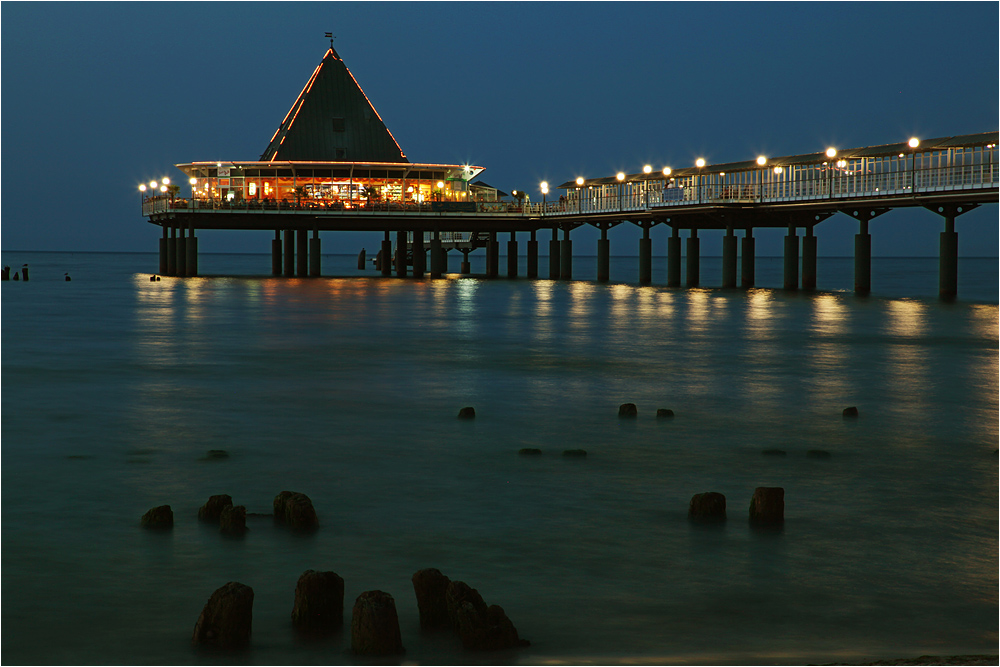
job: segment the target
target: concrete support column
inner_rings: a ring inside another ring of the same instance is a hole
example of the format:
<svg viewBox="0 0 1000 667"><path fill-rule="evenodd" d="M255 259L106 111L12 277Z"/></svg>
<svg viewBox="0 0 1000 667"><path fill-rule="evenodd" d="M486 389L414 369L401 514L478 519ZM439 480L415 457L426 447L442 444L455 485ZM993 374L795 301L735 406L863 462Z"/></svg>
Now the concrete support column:
<svg viewBox="0 0 1000 667"><path fill-rule="evenodd" d="M741 272L741 287L749 289L754 287L755 283L755 239L752 235L753 231L753 227L748 227L745 236L742 241Z"/></svg>
<svg viewBox="0 0 1000 667"><path fill-rule="evenodd" d="M162 236L159 240L159 273L163 275L168 275L168 231L166 226L162 226Z"/></svg>
<svg viewBox="0 0 1000 667"><path fill-rule="evenodd" d="M467 275L471 273L471 263L469 260L469 250L462 250L463 254L463 259L460 266L460 274Z"/></svg>
<svg viewBox="0 0 1000 667"><path fill-rule="evenodd" d="M321 274L321 241L319 237L318 230L313 230L313 236L309 241L309 259L308 274L312 277L319 277Z"/></svg>
<svg viewBox="0 0 1000 667"><path fill-rule="evenodd" d="M423 279L426 269L426 253L424 241L424 231L413 231L412 254L412 278Z"/></svg>
<svg viewBox="0 0 1000 667"><path fill-rule="evenodd" d="M535 230L531 230L530 239L527 243L527 261L526 274L528 278L533 279L538 278L538 243Z"/></svg>
<svg viewBox="0 0 1000 667"><path fill-rule="evenodd" d="M279 230L275 230L275 237L271 242L271 252L272 276L280 276L282 271L282 253L281 236Z"/></svg>
<svg viewBox="0 0 1000 667"><path fill-rule="evenodd" d="M570 226L564 227L564 237L561 243L560 252L560 278L563 280L572 280L572 242L570 239Z"/></svg>
<svg viewBox="0 0 1000 667"><path fill-rule="evenodd" d="M814 236L813 226L806 227L806 235L802 239L802 289L812 291L816 289L817 279L817 237Z"/></svg>
<svg viewBox="0 0 1000 667"><path fill-rule="evenodd" d="M446 272L446 266L444 260L442 244L439 231L435 230L430 243L430 277L433 279L441 278L442 274Z"/></svg>
<svg viewBox="0 0 1000 667"><path fill-rule="evenodd" d="M940 233L939 278L939 295L941 299L951 300L957 297L958 261L958 235L955 229L955 214L946 214L945 219L945 231Z"/></svg>
<svg viewBox="0 0 1000 667"><path fill-rule="evenodd" d="M860 231L855 237L855 292L860 295L868 295L871 290L871 236L868 231L868 222L863 219L860 223Z"/></svg>
<svg viewBox="0 0 1000 667"><path fill-rule="evenodd" d="M194 228L189 228L189 235L186 242L186 270L188 276L198 276L198 240L194 232Z"/></svg>
<svg viewBox="0 0 1000 667"><path fill-rule="evenodd" d="M511 233L511 237L507 244L507 273L509 278L516 278L518 274L518 245L516 239L516 233L512 231Z"/></svg>
<svg viewBox="0 0 1000 667"><path fill-rule="evenodd" d="M487 249L487 269L486 274L488 278L496 278L499 274L499 245L496 231L490 231Z"/></svg>
<svg viewBox="0 0 1000 667"><path fill-rule="evenodd" d="M737 241L732 226L728 226L722 244L722 288L735 288L737 284Z"/></svg>
<svg viewBox="0 0 1000 667"><path fill-rule="evenodd" d="M650 227L643 227L643 235L639 240L639 285L647 285L651 284L652 272L652 242L650 236Z"/></svg>
<svg viewBox="0 0 1000 667"><path fill-rule="evenodd" d="M559 279L561 274L560 269L561 252L560 245L558 238L558 228L554 227L552 231L552 238L549 245L549 278L553 280Z"/></svg>
<svg viewBox="0 0 1000 667"><path fill-rule="evenodd" d="M293 277L295 273L295 251L294 230L285 229L284 232L284 264L283 269L285 277Z"/></svg>
<svg viewBox="0 0 1000 667"><path fill-rule="evenodd" d="M407 264L406 260L407 248L407 233L403 231L397 231L396 236L396 253L395 257L396 277L405 278L407 274Z"/></svg>
<svg viewBox="0 0 1000 667"><path fill-rule="evenodd" d="M681 240L679 234L679 228L674 227L671 235L668 239L668 267L667 286L672 287L679 287L681 284Z"/></svg>
<svg viewBox="0 0 1000 667"><path fill-rule="evenodd" d="M795 225L789 225L787 234L784 240L784 258L783 285L785 290L797 290L799 286L799 277L798 273L799 265L799 240L797 236Z"/></svg>
<svg viewBox="0 0 1000 667"><path fill-rule="evenodd" d="M384 238L381 243L381 262L380 271L382 276L391 276L392 270L392 245L389 231L384 232Z"/></svg>
<svg viewBox="0 0 1000 667"><path fill-rule="evenodd" d="M597 243L597 280L600 282L608 282L610 274L610 242L607 236L607 227L601 226L601 237Z"/></svg>
<svg viewBox="0 0 1000 667"><path fill-rule="evenodd" d="M308 232L305 230L297 230L296 237L296 274L300 277L306 277L308 274Z"/></svg>
<svg viewBox="0 0 1000 667"><path fill-rule="evenodd" d="M697 235L698 230L693 228L687 243L687 270L686 275L688 287L698 287L700 283L700 240Z"/></svg>
<svg viewBox="0 0 1000 667"><path fill-rule="evenodd" d="M187 247L184 228L178 228L177 232L176 245L175 275L180 276L187 276Z"/></svg>

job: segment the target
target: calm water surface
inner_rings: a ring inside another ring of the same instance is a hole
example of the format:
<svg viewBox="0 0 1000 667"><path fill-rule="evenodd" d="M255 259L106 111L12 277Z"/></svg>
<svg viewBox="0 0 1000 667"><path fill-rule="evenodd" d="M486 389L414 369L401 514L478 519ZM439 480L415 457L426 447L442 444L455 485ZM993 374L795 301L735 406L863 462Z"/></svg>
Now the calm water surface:
<svg viewBox="0 0 1000 667"><path fill-rule="evenodd" d="M821 260L820 283L835 290L813 294L636 287L637 260L617 258L610 283L459 279L402 281L355 270L353 257L324 257L324 270L346 277L303 280L253 276L269 269L268 256L202 256L201 269L214 277L149 281L156 255L4 253L5 264L31 264L32 281L2 283L2 659L5 664L308 664L351 663L349 631L322 642L300 642L289 625L295 582L304 569L336 570L346 581L345 607L364 590L383 589L396 597L407 662L428 664L601 662L798 663L957 653L995 653L998 639L998 324L996 260L962 260L959 303L936 301L936 260L875 260L872 298L850 294L851 260ZM465 653L452 637L421 635L410 575L430 566L479 589L488 603L502 605L532 647L500 656ZM211 591L234 579L255 588L253 649L227 659L190 648L193 625ZM251 512L269 512L273 497L284 488L307 493L323 525L311 536L293 535L253 516L245 539L228 539L196 520L197 509L212 494L227 493ZM787 522L779 532L751 531L745 517L756 486L784 486ZM720 491L728 498L729 521L712 529L690 525L685 514L693 493ZM172 505L177 526L167 535L141 530L138 517L160 503ZM758 280L765 286L780 285L781 260L758 260ZM617 419L623 401L639 405L638 420ZM577 258L574 272L586 280L594 258ZM475 422L454 417L464 405L476 406ZM861 419L844 422L841 410L858 405ZM655 420L659 407L674 409L675 420ZM587 449L586 459L563 458L569 448ZM541 457L518 456L523 446L543 449ZM211 448L230 452L226 460L207 460ZM827 460L806 456L812 448L831 452ZM761 455L769 447L787 451L783 457Z"/></svg>

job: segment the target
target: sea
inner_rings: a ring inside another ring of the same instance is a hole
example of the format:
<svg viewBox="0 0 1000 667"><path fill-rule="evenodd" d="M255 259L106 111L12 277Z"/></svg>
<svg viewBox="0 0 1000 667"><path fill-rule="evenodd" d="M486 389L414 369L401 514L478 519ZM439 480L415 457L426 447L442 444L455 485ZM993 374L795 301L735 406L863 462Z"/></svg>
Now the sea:
<svg viewBox="0 0 1000 667"><path fill-rule="evenodd" d="M130 664L814 664L998 651L998 260L961 258L958 301L938 300L936 258L873 259L871 296L854 294L852 258L820 258L817 293L782 291L782 258L757 258L757 288L720 290L721 259L701 258L702 288L666 288L666 259L654 258L652 286L639 286L637 258L613 257L609 284L597 283L595 257L574 257L574 281L483 278L484 258L474 256L473 275L416 280L381 277L348 255L324 255L322 279L271 278L269 255L200 255L200 277L149 279L159 269L156 253L3 253L3 264L30 267L30 280L0 284L2 363L2 663L7 664ZM468 653L452 633L422 634L410 576L434 567L501 606L530 646L498 653ZM252 643L244 652L222 653L191 646L194 624L212 592L232 580L254 588ZM324 639L299 637L290 619L297 578L308 569L337 572L345 581L345 628ZM385 660L352 655L349 622L355 598L369 589L391 593L406 654ZM303 535L272 522L272 500L283 489L307 494L317 511L320 529ZM214 494L228 494L250 513L242 539L196 519L199 507ZM756 487L784 488L784 523L764 530L747 520ZM707 526L688 519L691 496L711 490L726 495L727 521ZM141 528L140 516L158 505L171 505L176 525L164 533ZM623 403L637 404L637 418L618 418ZM463 407L475 408L475 420L456 418Z"/></svg>

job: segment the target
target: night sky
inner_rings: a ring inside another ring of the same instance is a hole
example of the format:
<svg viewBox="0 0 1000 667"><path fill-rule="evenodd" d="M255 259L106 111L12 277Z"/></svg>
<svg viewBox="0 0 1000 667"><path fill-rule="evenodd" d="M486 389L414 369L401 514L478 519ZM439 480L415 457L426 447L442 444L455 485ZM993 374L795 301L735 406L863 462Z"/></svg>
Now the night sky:
<svg viewBox="0 0 1000 667"><path fill-rule="evenodd" d="M472 163L487 168L479 178L503 190L524 189L540 201L539 183L641 171L642 165L688 167L699 155L713 163L879 144L997 130L999 121L997 2L787 3L155 3L3 3L0 9L2 36L2 246L4 250L156 251L160 230L140 217L138 184L165 176L183 182L175 163L205 160L256 160L330 44L323 32L336 34L336 47L411 162ZM871 223L874 256L935 256L942 219L926 210L896 210ZM990 204L957 219L962 256L998 256L998 207ZM269 252L270 232L199 232L201 252ZM821 255L850 256L858 224L842 213L816 227ZM325 233L323 251L353 253L382 235ZM630 225L611 230L612 255L636 254L639 231ZM780 255L782 230L758 232L758 255ZM597 231L590 228L573 232L577 254L596 254ZM654 253L665 254L667 227L653 229ZM703 254L722 254L713 233L704 233Z"/></svg>

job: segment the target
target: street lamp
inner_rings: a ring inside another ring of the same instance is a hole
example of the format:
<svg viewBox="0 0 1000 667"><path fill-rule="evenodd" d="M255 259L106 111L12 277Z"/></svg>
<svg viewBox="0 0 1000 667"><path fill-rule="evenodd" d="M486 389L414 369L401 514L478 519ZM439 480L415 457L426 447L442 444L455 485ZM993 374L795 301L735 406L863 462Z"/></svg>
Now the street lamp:
<svg viewBox="0 0 1000 667"><path fill-rule="evenodd" d="M542 215L546 214L545 213L546 205L546 197L549 190L547 181L542 181L540 184L540 188L543 195L543 200Z"/></svg>
<svg viewBox="0 0 1000 667"><path fill-rule="evenodd" d="M915 137L911 137L908 142L908 146L911 148L911 192L915 193L916 191L915 169L916 157L916 150L920 144L919 138Z"/></svg>
<svg viewBox="0 0 1000 667"><path fill-rule="evenodd" d="M626 175L622 172L618 172L616 176L619 183L619 210L623 209L622 208L623 184Z"/></svg>
<svg viewBox="0 0 1000 667"><path fill-rule="evenodd" d="M695 164L699 171L696 177L696 195L699 202L701 201L701 196L702 192L701 190L702 174L700 170L705 166L706 162L704 158L699 158L695 160Z"/></svg>
<svg viewBox="0 0 1000 667"><path fill-rule="evenodd" d="M582 177L577 177L575 181L577 186L578 212L582 214L582 206L583 194L582 187L586 180Z"/></svg>
<svg viewBox="0 0 1000 667"><path fill-rule="evenodd" d="M643 184L644 185L643 189L645 202L645 206L649 207L648 206L648 179L644 179ZM652 169L651 165L648 164L643 166L643 173L648 176L651 173Z"/></svg>

